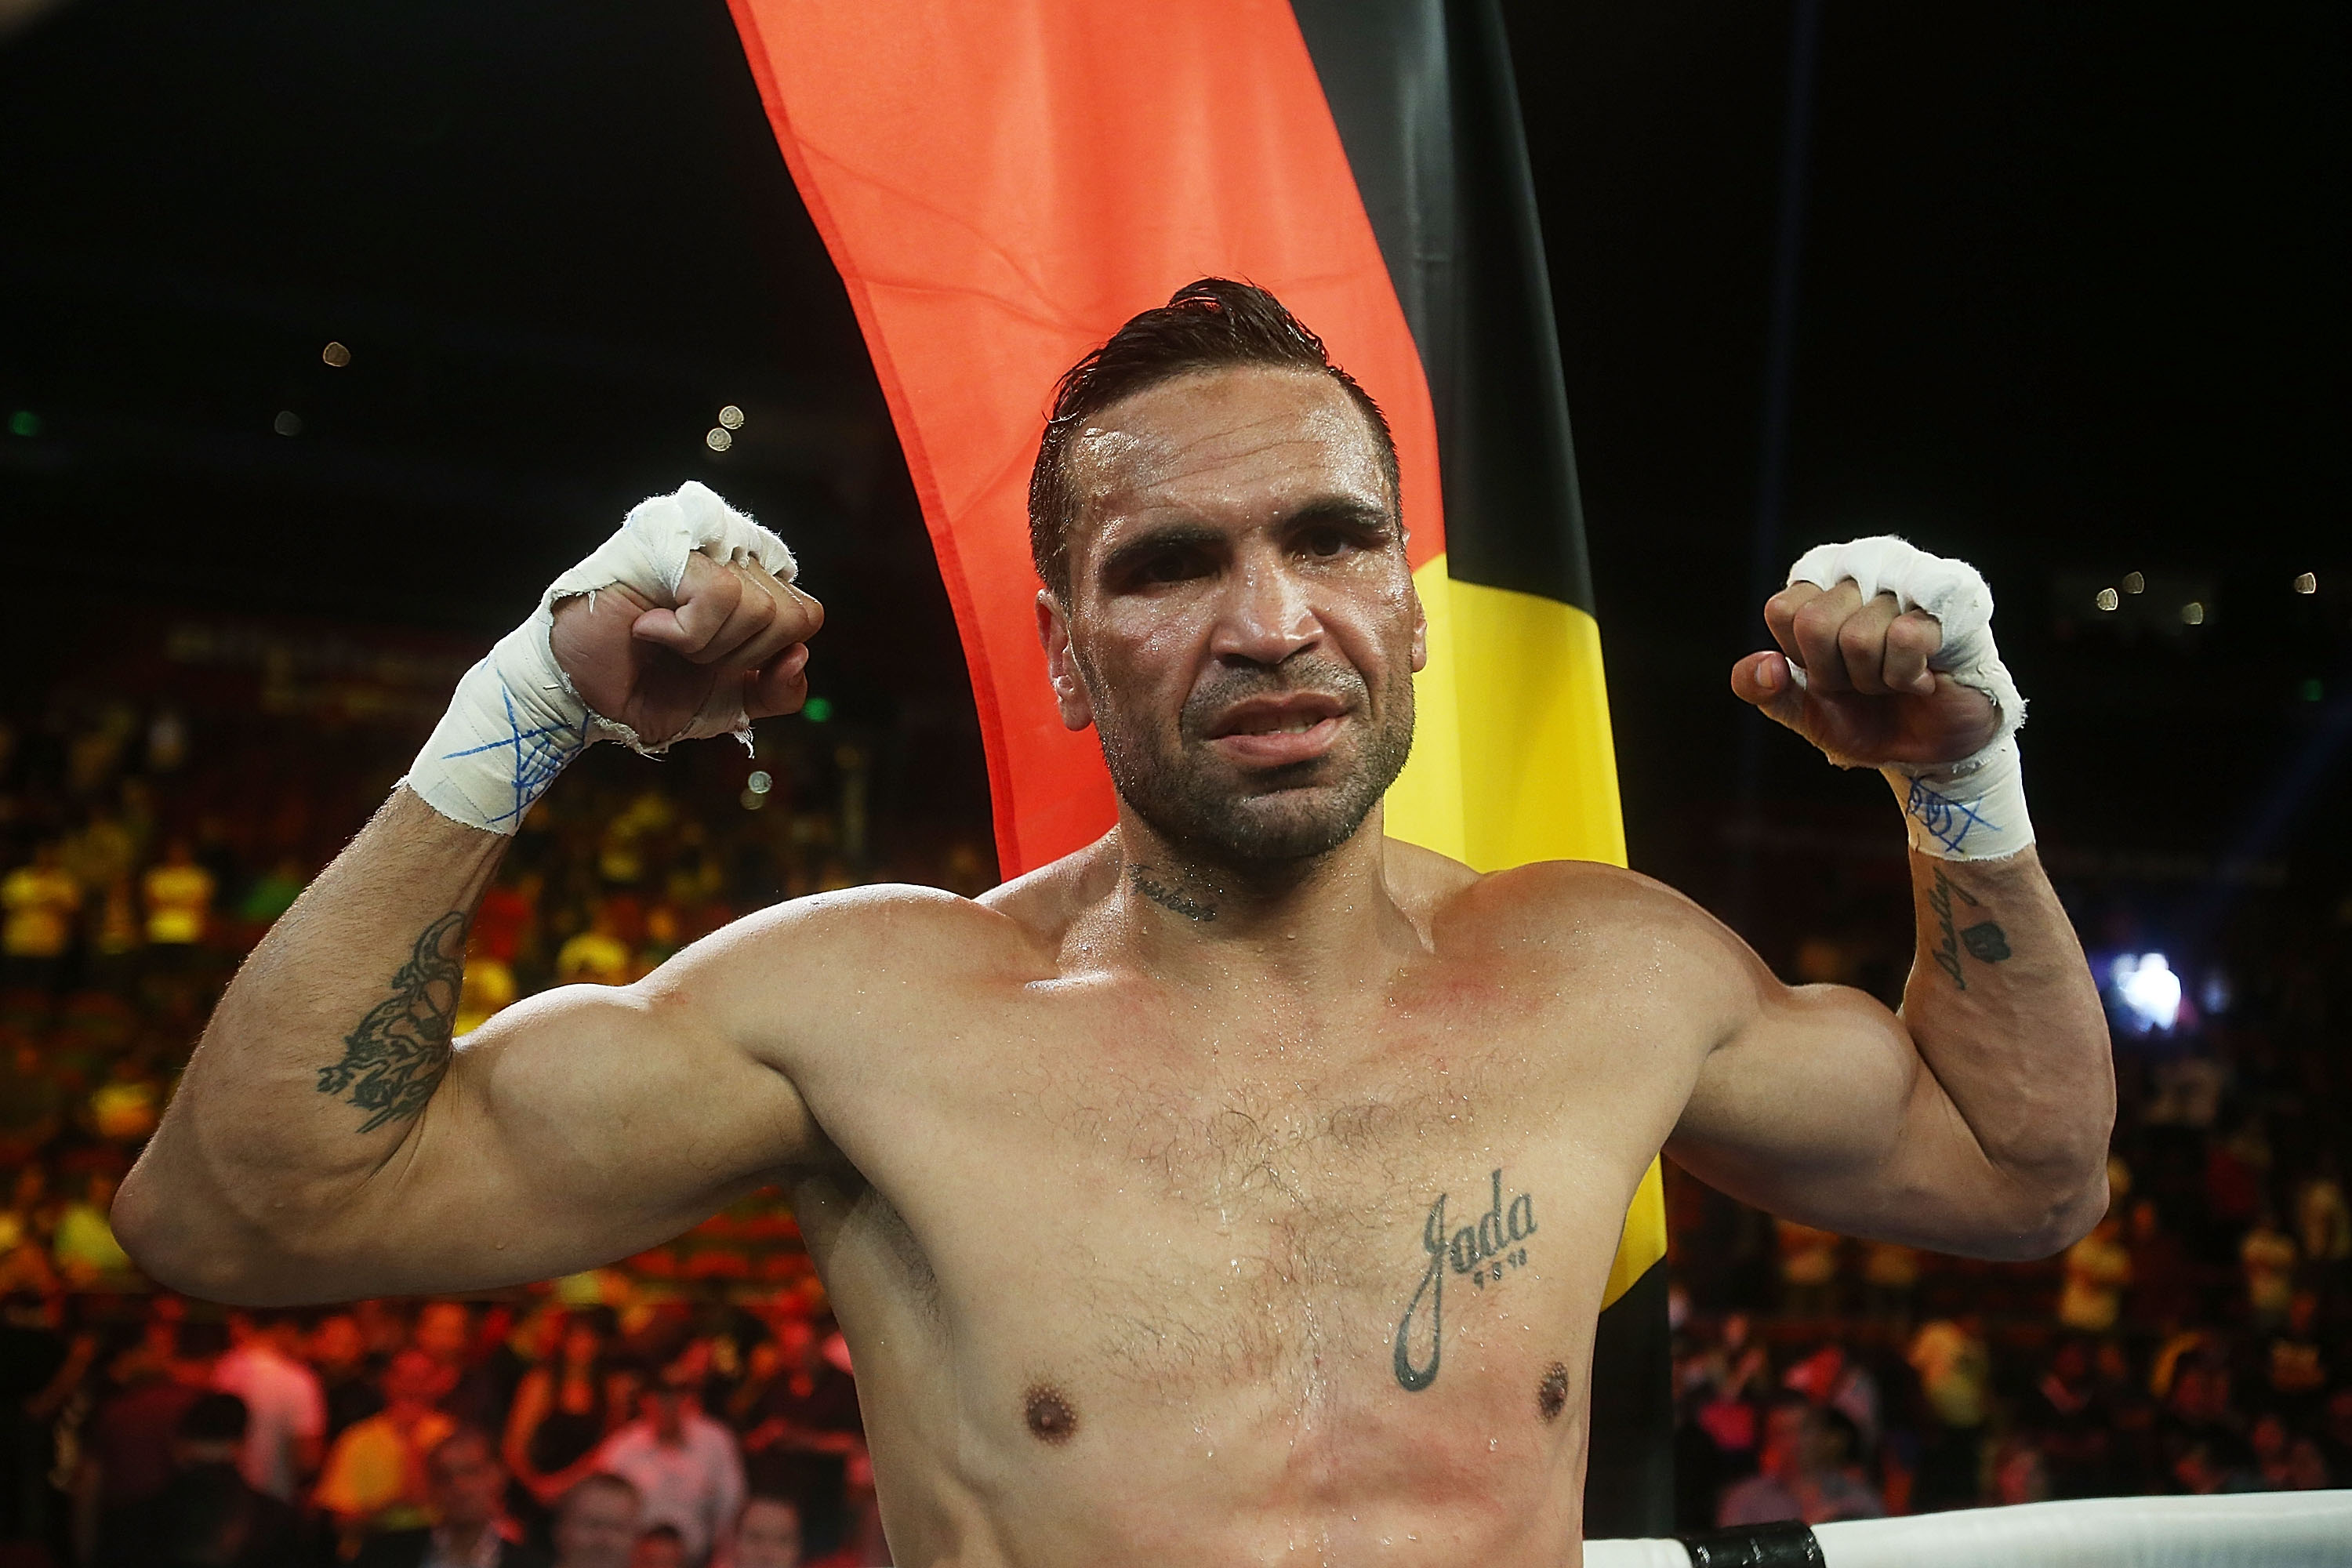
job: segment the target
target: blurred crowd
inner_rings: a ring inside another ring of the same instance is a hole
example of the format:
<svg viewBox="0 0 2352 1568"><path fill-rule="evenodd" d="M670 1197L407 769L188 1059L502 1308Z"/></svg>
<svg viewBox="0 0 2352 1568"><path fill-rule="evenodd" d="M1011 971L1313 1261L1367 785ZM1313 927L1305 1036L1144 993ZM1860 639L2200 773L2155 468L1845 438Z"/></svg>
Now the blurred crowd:
<svg viewBox="0 0 2352 1568"><path fill-rule="evenodd" d="M541 1564L592 1568L886 1563L846 1351L782 1198L758 1194L677 1241L607 1269L476 1300L360 1303L329 1311L236 1314L153 1289L115 1242L107 1216L114 1188L158 1121L221 985L396 777L415 737L400 725L316 728L226 706L148 707L103 699L0 718L0 1564ZM777 899L887 875L981 891L993 872L967 837L877 831L863 741L803 726L799 732L662 763L592 753L524 826L471 933L459 1028L552 983L631 981L698 936Z"/></svg>
<svg viewBox="0 0 2352 1568"><path fill-rule="evenodd" d="M152 1289L113 1240L107 1209L235 965L397 778L418 727L274 711L268 688L247 707L90 697L0 716L0 1566L560 1563L564 1568L885 1563L848 1354L782 1200L761 1194L681 1239L608 1269L467 1300L373 1302L300 1313L232 1313ZM2159 1030L2118 1021L2119 1114L2108 1218L2062 1258L2037 1265L1980 1265L1778 1224L1669 1172L1680 1524L1832 1519L2075 1496L2352 1485L2352 1217L2344 1185L2352 903L2284 906L2242 909L2211 982ZM600 747L529 816L470 933L459 1029L548 984L631 981L689 941L777 898L887 877L980 892L993 870L974 837L877 807L871 739L795 721L758 748L695 747L656 764ZM1803 978L1838 978L1827 938L1800 944L1786 966ZM1860 976L1878 990L1900 984L1899 946Z"/></svg>
<svg viewBox="0 0 2352 1568"><path fill-rule="evenodd" d="M108 1301L82 1294L64 1312L31 1291L14 1293L0 1334L0 1380L6 1383L7 1532L20 1561L144 1568L185 1564L621 1568L765 1568L886 1563L854 1387L840 1337L803 1292L782 1291L745 1302L661 1302L625 1310L567 1305L561 1291L509 1301L364 1302L320 1312L215 1312L163 1292Z"/></svg>
<svg viewBox="0 0 2352 1568"><path fill-rule="evenodd" d="M2343 890L2287 888L2251 896L2235 910L2201 983L2167 995L2160 1022L2131 1005L2146 997L2109 984L2119 1099L2106 1217L2062 1257L2033 1265L1989 1265L1853 1240L1753 1213L1669 1171L1675 1308L1678 1517L1685 1529L1800 1517L1810 1521L2096 1496L2352 1487L2352 1213L2345 1184L2352 1098L2352 900ZM2122 919L2084 920L2097 930L2093 969L2111 983L2147 960L2127 951L2145 931ZM2061 882L2071 907L2098 907L2104 895Z"/></svg>

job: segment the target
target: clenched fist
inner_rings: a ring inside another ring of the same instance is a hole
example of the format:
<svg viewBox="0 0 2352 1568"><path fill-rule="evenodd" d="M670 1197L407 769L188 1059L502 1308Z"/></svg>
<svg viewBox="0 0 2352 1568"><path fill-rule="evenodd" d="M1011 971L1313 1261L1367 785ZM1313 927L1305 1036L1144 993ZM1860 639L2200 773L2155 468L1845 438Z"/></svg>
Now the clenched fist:
<svg viewBox="0 0 2352 1568"><path fill-rule="evenodd" d="M1865 603L1853 581L1843 581L1829 589L1797 582L1766 602L1764 617L1780 650L1751 654L1736 664L1730 677L1734 692L1846 765L1931 767L1969 758L1988 745L2000 731L2000 713L1985 694L1928 667L1944 638L1940 623L1923 610L1901 611L1894 595L1883 592Z"/></svg>
<svg viewBox="0 0 2352 1568"><path fill-rule="evenodd" d="M563 599L555 605L549 644L555 659L592 710L605 719L627 725L649 747L688 737L727 733L744 720L796 712L806 699L807 640L821 627L824 614L818 601L748 561L722 564L699 552L689 555L676 605L661 605L620 584Z"/></svg>

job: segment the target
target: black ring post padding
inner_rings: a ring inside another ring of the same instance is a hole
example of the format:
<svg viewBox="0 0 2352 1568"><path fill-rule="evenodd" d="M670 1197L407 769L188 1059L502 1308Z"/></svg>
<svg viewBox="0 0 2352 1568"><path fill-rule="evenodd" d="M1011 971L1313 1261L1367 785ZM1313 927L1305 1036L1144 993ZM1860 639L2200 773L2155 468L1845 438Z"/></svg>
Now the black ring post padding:
<svg viewBox="0 0 2352 1568"><path fill-rule="evenodd" d="M1679 1536L1689 1555L1694 1568L1824 1568L1824 1557L1811 1527L1801 1521L1778 1521Z"/></svg>

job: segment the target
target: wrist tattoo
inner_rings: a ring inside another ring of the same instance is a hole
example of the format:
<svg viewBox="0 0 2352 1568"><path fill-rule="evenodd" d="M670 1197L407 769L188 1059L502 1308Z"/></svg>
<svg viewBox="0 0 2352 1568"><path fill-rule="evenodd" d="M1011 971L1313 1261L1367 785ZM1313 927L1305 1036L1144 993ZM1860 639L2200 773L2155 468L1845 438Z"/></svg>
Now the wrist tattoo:
<svg viewBox="0 0 2352 1568"><path fill-rule="evenodd" d="M1155 879L1152 867L1139 864L1129 867L1129 879L1139 893L1173 912L1197 922L1213 921L1218 912L1213 904L1189 898L1174 888Z"/></svg>
<svg viewBox="0 0 2352 1568"><path fill-rule="evenodd" d="M1933 883L1926 897L1930 912L1936 917L1941 941L1930 950L1935 962L1960 991L1968 989L1961 952L1987 964L2000 963L2012 955L2004 929L1989 919L1960 927L1953 907L1955 898L1973 910L1981 908L1980 901L1952 883L1940 866L1932 870Z"/></svg>
<svg viewBox="0 0 2352 1568"><path fill-rule="evenodd" d="M462 980L467 916L454 910L432 921L417 938L410 956L393 977L390 996L372 1009L344 1041L344 1055L337 1064L319 1069L318 1089L369 1113L358 1131L364 1134L421 1112L446 1072L451 1053L452 1026Z"/></svg>

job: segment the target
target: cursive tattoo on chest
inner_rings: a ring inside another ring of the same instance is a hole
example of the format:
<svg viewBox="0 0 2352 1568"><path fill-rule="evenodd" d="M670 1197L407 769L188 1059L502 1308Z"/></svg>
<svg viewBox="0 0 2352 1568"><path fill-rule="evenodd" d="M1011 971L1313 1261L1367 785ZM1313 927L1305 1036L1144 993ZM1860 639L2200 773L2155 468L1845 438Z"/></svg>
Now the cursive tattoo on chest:
<svg viewBox="0 0 2352 1568"><path fill-rule="evenodd" d="M1980 962L1995 964L2012 956L2004 930L1990 919L1959 927L1956 916L1954 899L1972 909L1981 909L1980 901L1952 883L1942 869L1936 868L1927 899L1929 910L1937 920L1940 939L1931 952L1937 964L1961 992L1969 988L1960 953L1964 952Z"/></svg>
<svg viewBox="0 0 2352 1568"><path fill-rule="evenodd" d="M391 995L373 1008L345 1039L342 1059L319 1070L318 1089L369 1113L358 1131L363 1134L420 1113L446 1070L451 1052L452 1026L461 984L467 919L462 911L451 911L432 921L417 938L410 956L393 977Z"/></svg>
<svg viewBox="0 0 2352 1568"><path fill-rule="evenodd" d="M1521 1192L1505 1205L1503 1173L1498 1167L1490 1173L1490 1206L1472 1225L1449 1226L1449 1194L1441 1193L1427 1211L1421 1242L1427 1259L1423 1273L1398 1324L1393 1347L1392 1369L1399 1384L1408 1392L1420 1392L1433 1384L1442 1363L1444 1290L1449 1272L1482 1290L1499 1285L1508 1271L1528 1266L1528 1248L1521 1244L1536 1233L1531 1194ZM1425 1343L1425 1362L1417 1352Z"/></svg>
<svg viewBox="0 0 2352 1568"><path fill-rule="evenodd" d="M1129 868L1129 879L1139 892L1154 902L1189 920L1198 922L1214 921L1218 914L1214 904L1190 898L1173 887L1156 879L1153 867L1138 864Z"/></svg>

